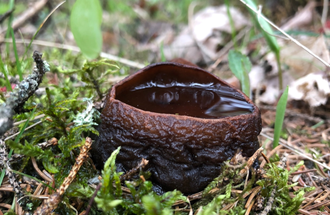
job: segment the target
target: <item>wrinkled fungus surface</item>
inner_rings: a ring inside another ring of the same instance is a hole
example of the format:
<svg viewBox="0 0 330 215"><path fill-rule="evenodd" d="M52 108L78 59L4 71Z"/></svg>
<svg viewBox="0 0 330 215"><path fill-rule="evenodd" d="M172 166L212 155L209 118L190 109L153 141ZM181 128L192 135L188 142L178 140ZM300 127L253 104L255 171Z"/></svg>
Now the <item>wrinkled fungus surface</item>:
<svg viewBox="0 0 330 215"><path fill-rule="evenodd" d="M99 129L100 135L98 140L94 147L94 160L101 166L118 146L121 146L121 150L117 157L117 165L120 171L127 171L134 167L144 158L150 160L146 170L151 171L154 184L158 185L161 190L165 191L177 189L186 194L194 193L202 190L216 177L220 174L222 162L231 158L239 148L245 156L250 156L260 147L257 138L261 130L261 121L259 109L240 91L233 88L215 76L199 68L175 63L160 63L151 65L128 77L112 87L106 99L104 108L101 117L102 121Z"/></svg>

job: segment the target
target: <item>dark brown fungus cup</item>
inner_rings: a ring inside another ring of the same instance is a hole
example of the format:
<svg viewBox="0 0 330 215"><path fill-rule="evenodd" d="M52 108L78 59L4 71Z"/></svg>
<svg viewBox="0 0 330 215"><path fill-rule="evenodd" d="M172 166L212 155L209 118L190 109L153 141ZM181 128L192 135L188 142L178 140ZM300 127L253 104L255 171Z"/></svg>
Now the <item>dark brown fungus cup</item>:
<svg viewBox="0 0 330 215"><path fill-rule="evenodd" d="M106 98L105 105L101 115L101 124L99 130L100 136L94 147L94 160L102 165L117 147L121 146L121 150L117 157L116 163L120 171L127 171L134 167L144 158L150 161L146 168L153 174L151 180L164 191L177 189L186 194L194 193L202 190L216 177L220 174L222 163L232 157L238 149L242 150L244 156L251 156L259 147L257 136L261 130L261 122L260 113L258 109L247 96L210 73L197 67L168 62L150 65L113 86Z"/></svg>

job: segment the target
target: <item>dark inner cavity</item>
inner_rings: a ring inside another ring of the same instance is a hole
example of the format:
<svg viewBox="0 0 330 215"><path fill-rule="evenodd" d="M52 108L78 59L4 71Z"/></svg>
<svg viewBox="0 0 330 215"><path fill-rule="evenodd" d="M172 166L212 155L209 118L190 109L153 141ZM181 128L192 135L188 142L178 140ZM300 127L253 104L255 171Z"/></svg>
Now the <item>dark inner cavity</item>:
<svg viewBox="0 0 330 215"><path fill-rule="evenodd" d="M147 111L170 114L183 115L202 118L221 118L243 114L247 114L253 112L253 106L247 102L241 94L230 87L223 84L214 78L210 82L210 75L206 73L207 79L205 80L201 79L200 82L194 80L184 81L180 80L182 75L182 74L176 78L179 72L174 73L171 72L155 75L153 79L147 78L141 84L141 78L136 82L139 82L123 89L117 91L116 99L137 108ZM132 82L135 80L131 80L128 82ZM185 75L190 75L187 72Z"/></svg>

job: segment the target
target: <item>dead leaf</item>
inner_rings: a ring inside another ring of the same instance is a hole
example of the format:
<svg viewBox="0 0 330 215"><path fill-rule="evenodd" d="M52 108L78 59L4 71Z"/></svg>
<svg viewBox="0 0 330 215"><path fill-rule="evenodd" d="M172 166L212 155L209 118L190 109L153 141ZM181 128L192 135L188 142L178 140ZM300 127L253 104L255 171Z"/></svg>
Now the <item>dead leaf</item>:
<svg viewBox="0 0 330 215"><path fill-rule="evenodd" d="M303 100L309 103L310 106L315 107L322 105L324 105L327 101L328 97L330 94L329 80L323 75L325 74L317 73L319 74L313 73L311 73L297 80L290 85L289 92L289 98L297 100Z"/></svg>
<svg viewBox="0 0 330 215"><path fill-rule="evenodd" d="M180 33L169 46L164 46L164 54L166 59L183 58L195 64L205 59L212 60L216 60L218 51L217 49L219 45L227 44L222 33L231 34L232 31L225 4L217 7L208 7L196 13L191 20L191 26L184 29ZM240 11L235 8L231 7L230 12L234 22L234 27L236 31L247 25L250 25L249 19L244 16Z"/></svg>

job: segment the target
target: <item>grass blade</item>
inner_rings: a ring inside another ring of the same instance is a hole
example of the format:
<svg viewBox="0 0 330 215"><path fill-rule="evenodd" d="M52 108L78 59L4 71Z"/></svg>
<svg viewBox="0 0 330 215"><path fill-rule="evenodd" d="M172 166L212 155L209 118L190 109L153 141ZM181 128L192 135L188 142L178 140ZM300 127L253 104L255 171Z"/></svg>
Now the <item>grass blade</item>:
<svg viewBox="0 0 330 215"><path fill-rule="evenodd" d="M284 119L287 102L288 94L288 85L280 98L276 108L276 113L275 124L274 135L273 148L277 147L279 143L279 140L282 129L282 127Z"/></svg>
<svg viewBox="0 0 330 215"><path fill-rule="evenodd" d="M13 19L13 13L11 13L8 19L8 27L7 29L11 29L11 27ZM10 0L9 5L9 10L12 10L14 8L14 4L15 4L14 0ZM9 56L9 44L6 44L6 51L8 58ZM10 30L8 30L6 33L5 38L9 38L10 36L10 32L11 34Z"/></svg>
<svg viewBox="0 0 330 215"><path fill-rule="evenodd" d="M7 69L2 60L1 56L0 55L0 69L2 70L5 77L6 83L6 90L8 91L12 91L11 84L8 77L8 73Z"/></svg>
<svg viewBox="0 0 330 215"><path fill-rule="evenodd" d="M283 89L282 82L282 73L280 59L280 48L274 35L275 35L269 23L262 18L261 17L261 20L259 15L256 16L250 8L249 10L254 20L254 22L258 27L261 31L269 47L274 54L275 54L278 67L279 85L279 89L281 90ZM257 7L254 1L252 0L244 0L246 1L240 0L244 3L252 8L257 11Z"/></svg>
<svg viewBox="0 0 330 215"><path fill-rule="evenodd" d="M256 24L262 31L261 31L266 41L272 52L276 53L280 51L280 48L275 37L270 35L270 34L274 35L274 33L271 27L263 18L259 19L257 19L256 15L250 10L249 10ZM251 7L256 10L257 10L257 7L254 1L252 0L245 0L245 4L249 5Z"/></svg>
<svg viewBox="0 0 330 215"><path fill-rule="evenodd" d="M237 49L236 36L236 32L234 23L233 19L231 15L230 9L229 0L225 0L226 10L229 20L230 23L231 31L232 40L234 44L235 49Z"/></svg>
<svg viewBox="0 0 330 215"><path fill-rule="evenodd" d="M166 61L166 58L164 52L164 47L163 40L160 45L160 51L161 57L161 61L164 62Z"/></svg>
<svg viewBox="0 0 330 215"><path fill-rule="evenodd" d="M40 25L39 27L33 36L25 51L25 53L24 53L22 61L24 61L25 58L28 50L31 46L33 41L34 41L35 38L38 33L43 26L51 15L63 4L67 1L62 1L64 2L59 3L47 16Z"/></svg>
<svg viewBox="0 0 330 215"><path fill-rule="evenodd" d="M11 33L13 46L16 62L17 72L19 76L21 82L23 79L23 77L21 68L21 64L18 56L17 50L15 37L14 32L12 27L10 25L10 30L9 30Z"/></svg>

